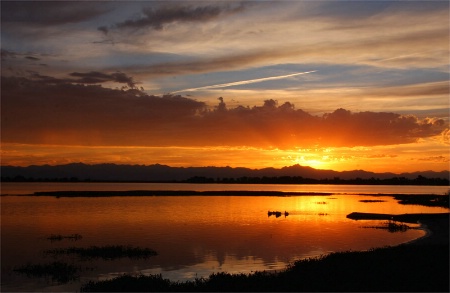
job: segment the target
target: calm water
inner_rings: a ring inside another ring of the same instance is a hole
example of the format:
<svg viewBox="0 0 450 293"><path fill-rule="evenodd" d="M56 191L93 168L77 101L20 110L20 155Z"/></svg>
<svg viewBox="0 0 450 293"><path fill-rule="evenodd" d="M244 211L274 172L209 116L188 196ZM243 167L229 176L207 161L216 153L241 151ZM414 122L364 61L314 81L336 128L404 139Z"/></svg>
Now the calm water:
<svg viewBox="0 0 450 293"><path fill-rule="evenodd" d="M334 251L361 250L406 242L424 235L422 230L392 233L382 229L362 228L366 226L380 226L384 221L355 221L347 219L346 215L352 212L407 213L425 213L448 212L448 209L405 205L400 205L390 196L360 195L372 193L428 193L443 194L449 187L361 186L303 185L249 185L139 184L86 184L12 183L2 185L2 194L30 194L35 191L56 190L225 190L262 190L328 192L337 193L330 196L296 196L290 197L242 196L205 196L70 198L23 196L1 196L1 263L2 291L77 291L85 281L107 279L124 273L147 274L161 273L163 277L175 280L185 280L208 275L213 272L246 273L257 270L280 270L293 261ZM88 247L93 245L130 245L154 249L158 255L145 260L131 260L126 258L113 261L80 259L71 255L54 257L43 254L46 249L77 247ZM30 278L12 271L12 268L27 264L44 264L60 260L82 267L80 280L61 285L46 278ZM77 233L82 235L82 239L73 242L68 239L52 242L46 239L51 234L69 235ZM289 215L276 218L267 214L269 210L289 211ZM364 203L360 199L384 200L384 202Z"/></svg>

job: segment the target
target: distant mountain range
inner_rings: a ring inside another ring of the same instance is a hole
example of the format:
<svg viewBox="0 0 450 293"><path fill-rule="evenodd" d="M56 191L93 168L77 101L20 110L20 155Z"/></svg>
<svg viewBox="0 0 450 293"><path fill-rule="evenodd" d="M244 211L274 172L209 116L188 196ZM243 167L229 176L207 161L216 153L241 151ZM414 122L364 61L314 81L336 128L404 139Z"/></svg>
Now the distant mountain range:
<svg viewBox="0 0 450 293"><path fill-rule="evenodd" d="M48 180L71 179L81 181L89 180L94 181L145 181L150 182L179 181L185 181L191 178L213 178L214 180L226 178L257 177L280 177L284 176L308 178L320 180L325 179L336 179L349 180L358 178L365 179L375 178L383 180L397 177L400 178L414 179L420 176L428 178L440 178L448 180L450 176L450 171L444 171L439 172L431 171L424 171L398 174L394 173L377 173L360 170L345 171L321 170L305 166L295 165L278 169L274 168L252 169L240 167L172 167L165 165L156 164L152 165L131 165L101 164L89 165L81 163L74 163L70 164L52 166L46 165L22 167L12 166L1 166L1 176L3 181L10 180L16 178L40 180Z"/></svg>

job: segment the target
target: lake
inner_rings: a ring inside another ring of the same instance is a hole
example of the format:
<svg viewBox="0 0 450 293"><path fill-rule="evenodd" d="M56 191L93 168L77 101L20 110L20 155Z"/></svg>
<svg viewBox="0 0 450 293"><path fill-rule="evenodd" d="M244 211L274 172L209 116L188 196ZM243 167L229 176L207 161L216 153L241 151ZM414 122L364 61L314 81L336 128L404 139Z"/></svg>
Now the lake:
<svg viewBox="0 0 450 293"><path fill-rule="evenodd" d="M378 196L372 194L443 194L449 190L448 186L288 185L166 184L140 183L2 183L2 191L1 204L1 261L2 291L77 291L86 281L109 279L125 273L136 274L159 274L171 280L191 280L197 277L206 277L213 272L246 273L265 270L281 270L296 260L336 251L362 250L389 245L395 245L415 239L425 234L424 230L414 229L394 233L384 229L369 228L384 225L384 221L354 221L345 217L352 212L363 212L396 214L409 213L433 213L448 212L447 208L400 205L390 196ZM58 198L49 196L27 196L36 191L55 191L59 190L194 190L199 191L222 190L284 191L311 192L311 195L297 196L135 196ZM145 259L120 258L116 260L84 259L72 254L62 255L44 254L48 250L75 247L84 248L107 245L122 245L154 249L158 254ZM28 277L12 270L24 265L49 263L59 261L76 265L80 270L79 279L66 283L61 283L46 277ZM80 234L82 239L67 238L48 240L49 235L64 235ZM268 211L288 211L288 216L268 216ZM314 192L328 192L332 195L318 195ZM377 202L361 202L362 199ZM413 228L419 225L407 224Z"/></svg>

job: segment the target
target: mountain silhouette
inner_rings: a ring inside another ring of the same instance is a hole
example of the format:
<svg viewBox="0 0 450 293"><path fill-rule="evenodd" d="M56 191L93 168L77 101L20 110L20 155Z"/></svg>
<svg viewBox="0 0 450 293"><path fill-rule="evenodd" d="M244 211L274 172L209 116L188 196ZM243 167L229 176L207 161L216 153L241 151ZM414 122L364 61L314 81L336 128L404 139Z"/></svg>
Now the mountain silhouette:
<svg viewBox="0 0 450 293"><path fill-rule="evenodd" d="M21 177L25 179L32 178L36 180L43 179L48 179L52 180L66 178L79 180L104 181L146 181L150 182L177 181L184 181L194 177L201 177L217 179L226 178L257 177L284 177L282 176L309 178L318 180L327 179L337 179L348 180L357 178L364 179L369 179L373 178L380 179L399 178L414 179L420 176L428 178L436 178L449 179L449 171L443 171L439 172L431 171L421 171L409 173L402 173L398 174L389 172L381 173L368 172L363 170L339 171L315 169L307 166L295 165L278 169L272 168L253 169L241 167L172 167L165 165L156 164L152 165L130 165L108 164L97 164L91 165L80 163L73 163L69 164L52 166L50 165L32 165L27 167L11 166L1 166L1 173L2 179Z"/></svg>

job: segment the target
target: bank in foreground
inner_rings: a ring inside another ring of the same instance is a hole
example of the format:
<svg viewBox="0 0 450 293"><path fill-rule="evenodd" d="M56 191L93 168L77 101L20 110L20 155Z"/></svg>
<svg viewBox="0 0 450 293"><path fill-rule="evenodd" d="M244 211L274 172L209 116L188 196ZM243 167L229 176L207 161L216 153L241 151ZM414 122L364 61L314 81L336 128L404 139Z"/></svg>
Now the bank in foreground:
<svg viewBox="0 0 450 293"><path fill-rule="evenodd" d="M175 282L162 278L161 275L141 276L123 276L111 280L87 283L79 290L84 292L139 291L275 291L395 291L449 292L449 215L445 217L418 219L429 231L427 237L403 245L373 249L366 251L353 251L333 253L319 257L300 260L289 266L284 270L276 273L268 272L257 272L250 274L236 274L218 273L210 275L209 278L200 278L193 281Z"/></svg>

